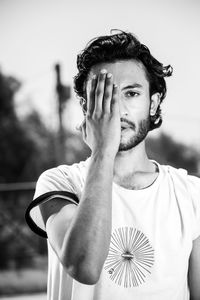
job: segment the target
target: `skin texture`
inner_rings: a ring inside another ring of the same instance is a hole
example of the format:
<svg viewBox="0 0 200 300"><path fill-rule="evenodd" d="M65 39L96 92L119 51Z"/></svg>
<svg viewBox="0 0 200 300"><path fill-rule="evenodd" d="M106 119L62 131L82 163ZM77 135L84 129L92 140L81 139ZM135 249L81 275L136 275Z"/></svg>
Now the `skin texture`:
<svg viewBox="0 0 200 300"><path fill-rule="evenodd" d="M145 76L144 77L145 71L141 64L133 60L131 63L134 67L130 65L130 61L121 61L113 63L105 64L100 64L93 67L89 75L89 78L96 74L104 67L113 75L115 83L118 85L118 94L119 100L120 116L122 123L121 125L126 129L121 132L121 138L120 143L119 150L128 150L134 147L142 141L145 137L149 129L149 111L150 107L149 92L149 84ZM89 85L87 85L87 97L88 93Z"/></svg>
<svg viewBox="0 0 200 300"><path fill-rule="evenodd" d="M193 241L193 246L192 251L190 257L189 264L188 281L190 292L190 300L199 300L200 298L200 286L199 282L200 276L200 237L199 237Z"/></svg>
<svg viewBox="0 0 200 300"><path fill-rule="evenodd" d="M155 96L150 105L149 85L145 75L145 72L141 65L134 61L121 61L111 64L107 64L96 66L92 68L87 85L87 107L86 122L82 129L84 139L92 151L88 173L80 204L77 206L68 203L63 206L63 200L57 199L40 207L45 222L49 240L59 259L70 275L77 280L86 284L93 284L98 281L103 265L108 253L110 242L112 216L111 218L112 200L112 184L113 180L118 180L118 168L120 168L120 176L124 176L131 173L134 183L130 182L133 186L144 187L152 183L158 175L155 170L155 167L147 158L144 146L144 141L142 141L134 147L135 142L138 138L141 121L147 119L150 111L156 110L156 100L158 106L159 96ZM118 151L121 144L122 145L130 144L130 140L133 145L132 149L125 151ZM141 85L133 88L127 87L136 83ZM130 160L134 162L131 167ZM127 128L121 131L121 127ZM141 165L137 164L140 160ZM128 160L126 164L126 156ZM55 213L51 212L55 209Z"/></svg>
<svg viewBox="0 0 200 300"><path fill-rule="evenodd" d="M111 233L112 189L112 181L128 189L139 189L147 187L157 178L158 174L154 164L148 159L145 148L145 138L148 131L149 121L149 116L154 115L159 104L160 97L158 93L149 95L149 84L142 64L134 60L110 62L93 66L89 74L86 86L87 102L87 111L85 121L82 127L83 139L91 149L91 159L84 189L78 206L66 202L66 200L56 199L40 207L46 226L49 241L57 254L58 258L71 276L82 283L89 284L95 284L98 280L109 249ZM194 268L198 259L199 245L195 241L191 258L190 271L190 278L195 278L199 275L200 263L198 263L198 270ZM193 299L200 299L196 281L190 282Z"/></svg>
<svg viewBox="0 0 200 300"><path fill-rule="evenodd" d="M119 109L120 127L126 127L120 134L120 141L118 149L128 149L125 151L119 151L116 153L114 167L114 181L122 185L125 180L128 183L127 188L142 188L151 184L157 176L155 172L155 167L149 160L146 154L144 139L148 130L149 116L154 115L159 104L160 96L157 92L150 97L149 88L149 83L147 79L144 67L142 64L134 60L124 60L113 63L99 64L91 68L86 91L88 100L90 88L90 80L93 75L97 75L102 69L106 69L108 73L112 73L114 82L118 87L118 101ZM87 126L84 133L84 138L87 144L91 147L90 143L87 139ZM113 139L114 135L107 135L107 136L112 143L109 145L113 147L114 141ZM118 132L118 129L114 131Z"/></svg>

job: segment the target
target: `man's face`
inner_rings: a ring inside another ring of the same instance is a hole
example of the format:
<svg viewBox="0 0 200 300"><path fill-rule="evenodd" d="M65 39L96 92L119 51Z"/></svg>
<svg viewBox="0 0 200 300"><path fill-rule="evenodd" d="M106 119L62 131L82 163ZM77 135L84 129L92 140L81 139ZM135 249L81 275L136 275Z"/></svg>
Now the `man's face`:
<svg viewBox="0 0 200 300"><path fill-rule="evenodd" d="M101 69L106 69L108 72L113 74L114 82L118 85L119 89L119 104L120 108L121 128L121 139L119 149L119 151L125 151L129 150L139 144L146 136L149 130L150 120L149 111L150 113L150 104L149 83L146 77L144 66L139 62L135 60L120 60L113 63L104 63L93 66L89 74L89 77L95 74L98 75Z"/></svg>

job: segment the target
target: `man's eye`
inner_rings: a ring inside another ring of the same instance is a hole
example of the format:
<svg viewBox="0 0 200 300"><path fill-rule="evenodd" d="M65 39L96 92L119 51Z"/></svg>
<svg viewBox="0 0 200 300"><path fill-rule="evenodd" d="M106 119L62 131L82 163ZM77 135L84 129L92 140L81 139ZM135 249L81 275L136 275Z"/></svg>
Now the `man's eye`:
<svg viewBox="0 0 200 300"><path fill-rule="evenodd" d="M139 93L134 91L127 91L125 94L126 97L130 98L131 97L135 97L139 95Z"/></svg>

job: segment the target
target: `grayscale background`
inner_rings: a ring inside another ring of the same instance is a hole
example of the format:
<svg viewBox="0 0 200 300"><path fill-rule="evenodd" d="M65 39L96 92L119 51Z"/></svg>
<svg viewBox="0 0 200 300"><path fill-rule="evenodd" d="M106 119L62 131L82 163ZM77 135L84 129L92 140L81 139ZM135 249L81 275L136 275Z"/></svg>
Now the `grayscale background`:
<svg viewBox="0 0 200 300"><path fill-rule="evenodd" d="M46 241L34 235L27 226L24 219L25 209L32 199L36 180L43 171L62 163L71 164L87 158L91 154L75 127L82 122L83 117L79 102L73 91L73 78L76 73L76 56L85 46L88 41L96 36L109 34L111 29L119 29L134 33L140 41L148 46L155 57L165 65L172 64L174 71L173 76L167 79L168 92L163 104L163 126L149 135L147 146L149 156L162 163L184 168L190 173L200 176L200 20L200 1L196 0L125 0L121 1L111 0L78 0L0 0L0 299L27 300L44 300L46 296L47 256Z"/></svg>

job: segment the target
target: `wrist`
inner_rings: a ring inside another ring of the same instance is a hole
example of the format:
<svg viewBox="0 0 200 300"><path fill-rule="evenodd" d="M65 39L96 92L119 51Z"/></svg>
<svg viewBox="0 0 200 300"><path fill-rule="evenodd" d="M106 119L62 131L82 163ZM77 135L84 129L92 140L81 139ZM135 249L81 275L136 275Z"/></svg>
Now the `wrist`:
<svg viewBox="0 0 200 300"><path fill-rule="evenodd" d="M114 164L115 156L117 156L112 153L112 152L104 150L95 150L97 151L92 151L91 157L92 159L104 161L104 160L108 163Z"/></svg>

